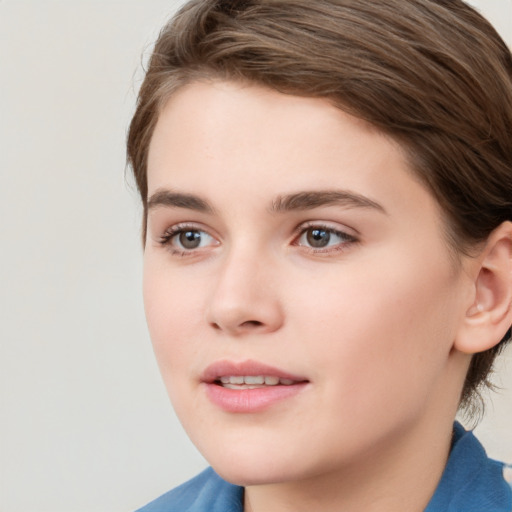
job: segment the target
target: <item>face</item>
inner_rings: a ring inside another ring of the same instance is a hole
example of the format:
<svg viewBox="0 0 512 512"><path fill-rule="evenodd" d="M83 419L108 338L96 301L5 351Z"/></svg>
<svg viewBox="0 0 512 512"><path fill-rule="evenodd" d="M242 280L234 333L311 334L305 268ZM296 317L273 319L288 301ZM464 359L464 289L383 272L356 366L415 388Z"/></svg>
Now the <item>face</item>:
<svg viewBox="0 0 512 512"><path fill-rule="evenodd" d="M238 484L292 481L336 472L425 431L435 416L455 409L464 371L453 363L453 341L467 305L467 285L446 244L438 205L429 192L415 179L397 143L324 101L285 95L258 87L217 82L191 84L174 95L163 109L150 146L148 169L148 232L144 260L144 298L149 329L165 384L177 413L193 442L221 475Z"/></svg>

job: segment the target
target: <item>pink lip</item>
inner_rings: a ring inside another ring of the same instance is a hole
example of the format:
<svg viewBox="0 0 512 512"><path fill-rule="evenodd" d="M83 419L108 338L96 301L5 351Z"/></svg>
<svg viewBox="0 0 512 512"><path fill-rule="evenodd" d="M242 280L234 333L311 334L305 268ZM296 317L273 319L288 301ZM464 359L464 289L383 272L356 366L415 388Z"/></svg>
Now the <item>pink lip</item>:
<svg viewBox="0 0 512 512"><path fill-rule="evenodd" d="M219 361L207 367L201 376L202 381L207 396L211 402L227 412L236 413L254 413L264 410L276 403L292 397L304 389L309 382L306 378L289 373L275 367L249 360L244 362L236 363L229 361ZM253 389L229 389L217 384L221 376L242 376L252 375L274 376L283 379L287 379L295 381L290 385L279 385Z"/></svg>

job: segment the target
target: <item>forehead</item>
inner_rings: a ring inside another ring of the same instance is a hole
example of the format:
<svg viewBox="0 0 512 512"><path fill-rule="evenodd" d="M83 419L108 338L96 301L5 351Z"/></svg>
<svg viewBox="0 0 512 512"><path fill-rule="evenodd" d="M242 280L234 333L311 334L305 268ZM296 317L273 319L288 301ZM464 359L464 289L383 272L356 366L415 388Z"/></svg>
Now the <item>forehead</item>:
<svg viewBox="0 0 512 512"><path fill-rule="evenodd" d="M363 121L341 111L326 99L308 98L282 94L263 87L226 82L195 82L181 89L170 98L162 110L150 144L148 162L150 191L155 186L153 182L167 175L176 178L180 175L198 173L208 166L208 174L228 178L230 171L234 171L233 178L244 179L251 169L270 171L274 177L286 171L292 171L295 180L314 175L325 187L331 177L329 170L339 171L352 169L352 173L364 177L366 169L378 167L383 170L393 165L408 173L410 169L399 144ZM372 176L373 182L391 178L382 172Z"/></svg>

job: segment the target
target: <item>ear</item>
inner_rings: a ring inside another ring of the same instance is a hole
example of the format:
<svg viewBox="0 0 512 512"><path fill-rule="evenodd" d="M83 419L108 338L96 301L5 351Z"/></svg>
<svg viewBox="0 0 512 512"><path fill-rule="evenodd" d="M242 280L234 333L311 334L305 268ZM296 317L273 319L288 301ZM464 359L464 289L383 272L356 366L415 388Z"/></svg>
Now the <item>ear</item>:
<svg viewBox="0 0 512 512"><path fill-rule="evenodd" d="M472 354L488 350L499 343L512 325L512 222L506 221L492 232L479 256L472 260L471 273L474 278L474 291L471 304L467 310L453 347L463 353Z"/></svg>

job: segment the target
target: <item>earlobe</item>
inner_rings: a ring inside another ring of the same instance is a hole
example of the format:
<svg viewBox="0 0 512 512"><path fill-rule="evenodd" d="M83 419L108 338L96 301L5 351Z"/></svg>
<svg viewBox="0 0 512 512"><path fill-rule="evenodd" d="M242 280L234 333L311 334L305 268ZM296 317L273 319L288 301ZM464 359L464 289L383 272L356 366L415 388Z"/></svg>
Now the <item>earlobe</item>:
<svg viewBox="0 0 512 512"><path fill-rule="evenodd" d="M461 328L455 341L455 348L461 352L473 354L487 350L498 344L505 335L512 323L512 222L507 221L503 223L491 233L484 248L475 260L478 264L475 271L474 290L474 301L467 310Z"/></svg>

